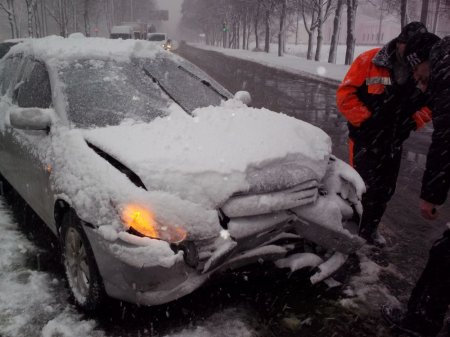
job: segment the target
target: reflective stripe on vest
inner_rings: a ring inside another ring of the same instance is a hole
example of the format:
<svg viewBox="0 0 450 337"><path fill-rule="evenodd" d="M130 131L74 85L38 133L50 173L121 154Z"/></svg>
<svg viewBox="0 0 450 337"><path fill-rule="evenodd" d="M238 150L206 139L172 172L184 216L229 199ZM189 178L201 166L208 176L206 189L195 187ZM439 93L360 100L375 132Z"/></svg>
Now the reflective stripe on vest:
<svg viewBox="0 0 450 337"><path fill-rule="evenodd" d="M379 77L371 77L366 79L366 85L382 84L383 85L390 85L392 84L391 79L390 77L381 77L377 76Z"/></svg>

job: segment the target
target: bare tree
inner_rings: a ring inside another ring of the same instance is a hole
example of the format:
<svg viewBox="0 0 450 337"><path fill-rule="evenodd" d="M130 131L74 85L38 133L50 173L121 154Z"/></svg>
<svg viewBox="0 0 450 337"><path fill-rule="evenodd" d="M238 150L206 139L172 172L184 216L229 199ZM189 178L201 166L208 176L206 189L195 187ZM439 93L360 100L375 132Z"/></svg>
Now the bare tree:
<svg viewBox="0 0 450 337"><path fill-rule="evenodd" d="M260 15L261 3L260 1L257 1L256 10L256 12L253 19L254 21L254 26L255 44L255 48L256 50L260 50L259 41L259 29L258 31Z"/></svg>
<svg viewBox="0 0 450 337"><path fill-rule="evenodd" d="M17 24L15 16L14 1L15 0L6 0L6 2L4 1L0 1L0 10L2 10L6 13L8 18L8 22L10 26L11 32L11 37L13 38L18 37Z"/></svg>
<svg viewBox="0 0 450 337"><path fill-rule="evenodd" d="M331 11L332 0L317 0L315 4L317 8L317 42L316 49L315 60L318 61L320 60L321 50L323 39L323 34L322 32L324 23L330 15Z"/></svg>
<svg viewBox="0 0 450 337"><path fill-rule="evenodd" d="M344 0L338 0L336 8L333 26L333 32L331 42L329 55L328 62L331 63L336 63L337 49L337 48L339 44L339 39L341 23L341 18L342 12L344 5Z"/></svg>
<svg viewBox="0 0 450 337"><path fill-rule="evenodd" d="M313 47L313 39L317 25L317 12L313 2L305 3L307 1L302 1L302 15L305 29L308 35L308 42L307 59L310 60L312 59ZM306 17L308 13L309 14L311 20L309 26L308 25Z"/></svg>
<svg viewBox="0 0 450 337"><path fill-rule="evenodd" d="M401 20L401 27L403 27L408 23L407 20L407 10L408 0L401 0L400 12Z"/></svg>
<svg viewBox="0 0 450 337"><path fill-rule="evenodd" d="M275 1L273 0L263 0L264 15L265 23L265 45L264 50L267 54L270 50L270 30L271 16L275 6Z"/></svg>
<svg viewBox="0 0 450 337"><path fill-rule="evenodd" d="M27 23L28 35L29 37L33 37L35 34L34 35L33 22L33 10L35 6L36 0L25 0L26 7L27 13Z"/></svg>
<svg viewBox="0 0 450 337"><path fill-rule="evenodd" d="M438 25L440 9L441 2L440 0L436 0L436 4L435 13L434 17L433 24L432 32L436 34Z"/></svg>
<svg viewBox="0 0 450 337"><path fill-rule="evenodd" d="M287 0L282 0L282 5L280 19L280 29L278 35L278 56L282 57L281 56L283 55L284 35L284 27L286 15L286 12Z"/></svg>
<svg viewBox="0 0 450 337"><path fill-rule="evenodd" d="M355 27L356 15L358 4L358 0L347 0L347 34L345 62L346 65L350 65L352 62L354 57L355 43Z"/></svg>
<svg viewBox="0 0 450 337"><path fill-rule="evenodd" d="M422 5L420 21L426 26L427 24L428 15L429 5L429 0L422 0Z"/></svg>

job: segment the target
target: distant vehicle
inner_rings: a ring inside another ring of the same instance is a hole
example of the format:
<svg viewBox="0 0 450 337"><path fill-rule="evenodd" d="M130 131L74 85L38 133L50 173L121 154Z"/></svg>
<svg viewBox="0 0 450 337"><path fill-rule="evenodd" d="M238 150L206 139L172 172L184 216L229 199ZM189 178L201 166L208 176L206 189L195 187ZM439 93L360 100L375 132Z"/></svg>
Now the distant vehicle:
<svg viewBox="0 0 450 337"><path fill-rule="evenodd" d="M248 107L249 93L238 92L234 96L198 68L176 55L164 51L159 44L136 40L86 39L67 39L53 36L42 39L30 39L13 47L6 57L0 59L0 187L7 181L43 220L60 241L68 284L77 305L87 311L97 309L106 295L122 300L147 305L163 304L189 294L206 282L212 275L265 261L292 272L305 267L311 268L310 282L317 283L331 276L364 241L357 235L357 224L362 211L361 198L365 185L354 169L331 154L331 139L322 130L300 120L267 110Z"/></svg>
<svg viewBox="0 0 450 337"><path fill-rule="evenodd" d="M166 41L167 39L167 37L165 33L148 33L147 36L147 40L150 41Z"/></svg>
<svg viewBox="0 0 450 337"><path fill-rule="evenodd" d="M136 39L141 39L145 40L146 38L147 31L148 27L148 24L140 22L123 22L122 21L121 26L128 26L132 27L133 34L133 38Z"/></svg>
<svg viewBox="0 0 450 337"><path fill-rule="evenodd" d="M133 39L134 37L133 27L128 25L124 25L122 26L113 26L111 30L110 38L113 39Z"/></svg>
<svg viewBox="0 0 450 337"><path fill-rule="evenodd" d="M171 39L167 39L167 41L163 44L163 48L166 50L171 51L173 48L173 44Z"/></svg>

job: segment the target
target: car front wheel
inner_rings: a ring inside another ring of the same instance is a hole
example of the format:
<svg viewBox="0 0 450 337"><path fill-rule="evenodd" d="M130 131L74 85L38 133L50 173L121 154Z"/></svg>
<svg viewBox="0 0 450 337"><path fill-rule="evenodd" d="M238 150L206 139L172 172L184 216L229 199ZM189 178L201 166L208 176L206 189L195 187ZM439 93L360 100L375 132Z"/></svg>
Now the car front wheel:
<svg viewBox="0 0 450 337"><path fill-rule="evenodd" d="M93 311L101 304L104 298L104 291L101 277L98 270L92 250L86 235L82 227L80 220L73 211L68 211L63 218L61 232L63 259L65 271L69 286L74 299L77 305L85 311Z"/></svg>

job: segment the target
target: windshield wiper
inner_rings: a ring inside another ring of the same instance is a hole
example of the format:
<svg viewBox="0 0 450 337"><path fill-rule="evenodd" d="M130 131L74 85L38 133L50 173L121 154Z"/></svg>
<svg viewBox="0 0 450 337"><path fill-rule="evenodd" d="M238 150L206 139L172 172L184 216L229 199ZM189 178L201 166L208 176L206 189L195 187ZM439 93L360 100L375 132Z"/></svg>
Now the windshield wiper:
<svg viewBox="0 0 450 337"><path fill-rule="evenodd" d="M228 97L224 95L212 85L209 81L202 79L187 69L180 65L177 68L185 72L193 78L199 81L204 85L208 87L224 99L228 101Z"/></svg>
<svg viewBox="0 0 450 337"><path fill-rule="evenodd" d="M144 73L152 79L154 83L156 83L166 95L168 95L170 99L180 106L185 112L192 116L193 116L192 113L187 110L179 101L174 98L166 88L162 85L158 79L154 76L144 67L142 67Z"/></svg>

